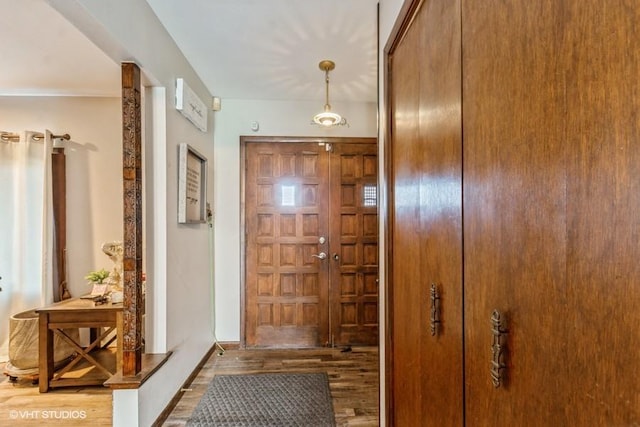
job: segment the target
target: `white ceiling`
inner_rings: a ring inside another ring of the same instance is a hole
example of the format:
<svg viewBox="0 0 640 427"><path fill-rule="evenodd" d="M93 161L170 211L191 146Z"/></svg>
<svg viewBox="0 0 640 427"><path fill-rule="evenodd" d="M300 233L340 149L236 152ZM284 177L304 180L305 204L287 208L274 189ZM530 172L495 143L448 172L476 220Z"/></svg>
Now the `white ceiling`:
<svg viewBox="0 0 640 427"><path fill-rule="evenodd" d="M0 95L74 95L97 96L120 96L120 66L112 61L73 26L43 0L0 0Z"/></svg>
<svg viewBox="0 0 640 427"><path fill-rule="evenodd" d="M324 100L324 74L318 67L319 60L330 59L337 63L331 74L330 101L376 102L377 96L377 0L146 0L169 32L212 94L223 98L293 100ZM105 96L120 96L120 68L43 0L0 0L0 60L2 64L0 75L0 94L63 94Z"/></svg>

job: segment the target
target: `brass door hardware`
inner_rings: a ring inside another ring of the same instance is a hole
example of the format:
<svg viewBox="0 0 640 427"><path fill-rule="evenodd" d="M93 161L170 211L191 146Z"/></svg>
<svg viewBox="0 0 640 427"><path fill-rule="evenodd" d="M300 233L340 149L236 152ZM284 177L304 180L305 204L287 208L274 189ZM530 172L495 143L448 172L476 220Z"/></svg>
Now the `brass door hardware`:
<svg viewBox="0 0 640 427"><path fill-rule="evenodd" d="M506 339L505 335L509 332L504 327L504 320L497 309L493 311L491 318L491 329L493 338L492 347L491 345L492 353L491 369L490 371L492 382L495 388L499 388L504 383L505 377L506 363L505 361Z"/></svg>
<svg viewBox="0 0 640 427"><path fill-rule="evenodd" d="M430 290L431 311L430 320L430 325L431 335L434 336L438 335L439 325L441 323L440 316L440 297L436 283L432 283Z"/></svg>

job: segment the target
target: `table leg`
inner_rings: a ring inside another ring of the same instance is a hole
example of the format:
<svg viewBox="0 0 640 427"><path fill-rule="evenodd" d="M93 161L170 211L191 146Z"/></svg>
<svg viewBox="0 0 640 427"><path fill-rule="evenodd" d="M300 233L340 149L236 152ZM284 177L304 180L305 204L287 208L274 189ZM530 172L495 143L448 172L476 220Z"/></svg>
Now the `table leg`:
<svg viewBox="0 0 640 427"><path fill-rule="evenodd" d="M92 343L100 336L100 328L95 328L95 327L89 329L89 342ZM97 347L100 348L100 346Z"/></svg>
<svg viewBox="0 0 640 427"><path fill-rule="evenodd" d="M39 391L43 393L47 392L49 388L49 381L53 378L54 366L53 341L53 331L50 330L48 326L49 322L49 313L39 313Z"/></svg>

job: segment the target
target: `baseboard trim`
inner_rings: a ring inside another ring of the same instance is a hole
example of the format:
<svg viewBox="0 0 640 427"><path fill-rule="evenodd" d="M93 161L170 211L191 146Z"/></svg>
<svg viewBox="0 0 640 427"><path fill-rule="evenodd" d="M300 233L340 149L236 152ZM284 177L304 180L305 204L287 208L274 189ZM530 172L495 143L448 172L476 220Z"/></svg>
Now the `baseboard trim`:
<svg viewBox="0 0 640 427"><path fill-rule="evenodd" d="M185 381L180 389L179 389L171 400L152 425L154 427L160 427L166 420L177 405L183 394L182 390L188 388L201 370L204 365L218 347L216 342L212 346L203 357L196 367Z"/></svg>
<svg viewBox="0 0 640 427"><path fill-rule="evenodd" d="M225 350L238 350L241 348L240 343L239 341L220 342L219 340L214 346L222 347Z"/></svg>

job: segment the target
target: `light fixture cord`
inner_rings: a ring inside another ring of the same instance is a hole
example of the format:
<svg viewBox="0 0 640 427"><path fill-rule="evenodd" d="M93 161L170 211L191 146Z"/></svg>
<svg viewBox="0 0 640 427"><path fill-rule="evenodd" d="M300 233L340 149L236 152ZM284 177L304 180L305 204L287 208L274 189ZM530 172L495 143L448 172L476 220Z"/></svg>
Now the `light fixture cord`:
<svg viewBox="0 0 640 427"><path fill-rule="evenodd" d="M331 107L330 108L329 99L329 69L325 70L326 91L326 96L325 111L329 111Z"/></svg>

